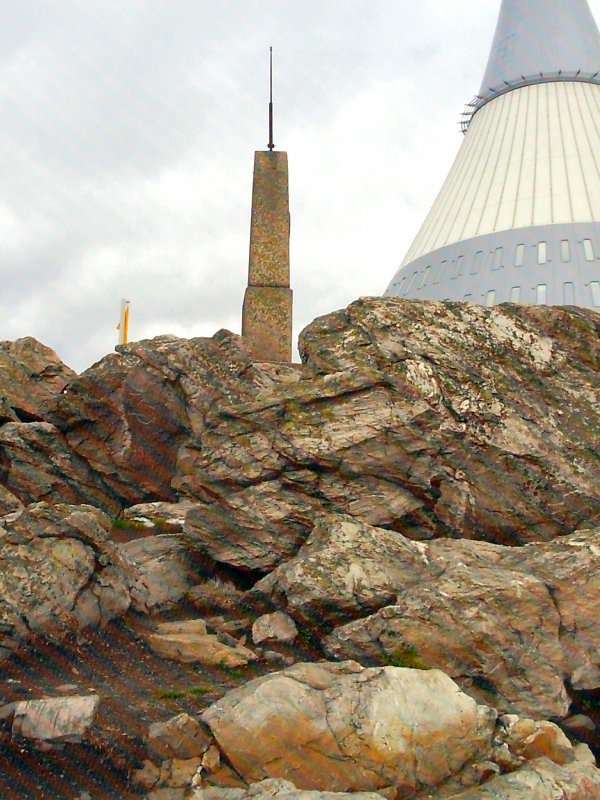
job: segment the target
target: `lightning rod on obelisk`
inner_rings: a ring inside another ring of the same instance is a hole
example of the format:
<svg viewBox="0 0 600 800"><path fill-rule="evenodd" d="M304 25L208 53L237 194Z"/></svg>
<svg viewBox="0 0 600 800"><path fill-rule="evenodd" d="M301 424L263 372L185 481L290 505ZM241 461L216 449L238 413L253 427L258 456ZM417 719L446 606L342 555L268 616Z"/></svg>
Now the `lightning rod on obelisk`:
<svg viewBox="0 0 600 800"><path fill-rule="evenodd" d="M275 146L273 140L273 86L272 53L272 47L270 47L270 60L269 83L270 88L269 101L269 139L268 148L271 152Z"/></svg>

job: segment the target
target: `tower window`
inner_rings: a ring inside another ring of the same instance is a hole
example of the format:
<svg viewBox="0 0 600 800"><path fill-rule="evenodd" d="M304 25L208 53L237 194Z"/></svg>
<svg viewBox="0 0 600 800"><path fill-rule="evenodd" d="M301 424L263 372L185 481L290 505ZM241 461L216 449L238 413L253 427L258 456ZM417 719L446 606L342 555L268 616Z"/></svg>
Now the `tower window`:
<svg viewBox="0 0 600 800"><path fill-rule="evenodd" d="M536 291L536 303L539 305L547 305L547 284L538 284Z"/></svg>
<svg viewBox="0 0 600 800"><path fill-rule="evenodd" d="M472 299L472 294L468 293L469 294L465 294L463 300L466 302L470 302Z"/></svg>
<svg viewBox="0 0 600 800"><path fill-rule="evenodd" d="M563 296L565 305L575 305L575 299L574 284L571 282L565 282L563 285Z"/></svg>
<svg viewBox="0 0 600 800"><path fill-rule="evenodd" d="M447 261L445 260L440 264L434 277L433 283L438 284L444 272Z"/></svg>
<svg viewBox="0 0 600 800"><path fill-rule="evenodd" d="M457 259L454 266L452 277L453 279L458 277L463 274L463 268L464 256L460 255Z"/></svg>
<svg viewBox="0 0 600 800"><path fill-rule="evenodd" d="M412 287L415 282L418 273L416 270L412 275L404 291L404 296L406 296Z"/></svg>
<svg viewBox="0 0 600 800"><path fill-rule="evenodd" d="M503 247L497 247L495 250L492 265L492 270L497 270L503 267Z"/></svg>
<svg viewBox="0 0 600 800"><path fill-rule="evenodd" d="M591 281L590 285L592 297L592 302L595 307L600 307L600 282L596 281Z"/></svg>
<svg viewBox="0 0 600 800"><path fill-rule="evenodd" d="M495 303L496 291L494 290L489 290L486 295L486 299L485 304L488 307L492 307Z"/></svg>
<svg viewBox="0 0 600 800"><path fill-rule="evenodd" d="M515 286L511 288L510 297L510 303L520 303L521 287L519 286Z"/></svg>
<svg viewBox="0 0 600 800"><path fill-rule="evenodd" d="M471 268L471 274L477 274L480 270L483 259L483 251L477 251L474 257Z"/></svg>
<svg viewBox="0 0 600 800"><path fill-rule="evenodd" d="M539 242L537 250L537 260L538 264L543 264L547 263L548 258L547 249L547 242Z"/></svg>
<svg viewBox="0 0 600 800"><path fill-rule="evenodd" d="M426 266L424 271L418 288L420 289L426 286L427 284L428 277L431 270L431 266L429 265L427 266Z"/></svg>
<svg viewBox="0 0 600 800"><path fill-rule="evenodd" d="M592 243L590 239L583 239L583 247L585 259L588 261L592 261L595 260L595 256L593 247Z"/></svg>
<svg viewBox="0 0 600 800"><path fill-rule="evenodd" d="M515 267L522 267L524 263L524 253L525 249L524 244L517 244L515 250Z"/></svg>
<svg viewBox="0 0 600 800"><path fill-rule="evenodd" d="M560 246L561 258L562 262L570 262L570 244L568 240L561 240Z"/></svg>

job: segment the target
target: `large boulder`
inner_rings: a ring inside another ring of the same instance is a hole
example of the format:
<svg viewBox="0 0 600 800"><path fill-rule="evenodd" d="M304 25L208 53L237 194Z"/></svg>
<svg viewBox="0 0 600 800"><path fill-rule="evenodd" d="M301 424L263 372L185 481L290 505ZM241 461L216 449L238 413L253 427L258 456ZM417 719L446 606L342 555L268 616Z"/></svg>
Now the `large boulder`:
<svg viewBox="0 0 600 800"><path fill-rule="evenodd" d="M416 584L427 582L443 571L442 567L437 568L427 556L428 545L414 542L395 532L372 526L348 516L329 514L317 519L309 537L297 554L254 585L253 594L266 595L289 610L293 617L309 627L318 627L322 633L341 623L363 617L395 601L398 593Z"/></svg>
<svg viewBox="0 0 600 800"><path fill-rule="evenodd" d="M186 529L214 559L247 569L267 572L293 554L323 510L347 514L372 525L399 531L410 538L461 537L512 545L544 541L600 522L600 464L595 454L600 431L598 314L582 309L501 305L492 309L461 303L409 302L394 298L365 298L313 322L300 336L300 351L305 362L300 382L278 384L250 399L221 398L207 418L201 437L194 437L180 449L174 488L202 502L189 516Z"/></svg>
<svg viewBox="0 0 600 800"><path fill-rule="evenodd" d="M266 596L320 636L329 657L356 660L366 665L430 666L443 670L476 698L499 709L540 718L566 715L570 702L564 686L565 677L576 689L600 688L600 674L596 656L600 630L596 610L600 601L600 529L579 532L547 543L530 544L517 548L476 541L440 540L416 543L395 532L369 526L349 517L323 516L297 555L256 584L252 592Z"/></svg>
<svg viewBox="0 0 600 800"><path fill-rule="evenodd" d="M59 641L70 633L90 625L102 625L125 612L130 604L129 588L133 577L131 568L109 537L110 521L100 510L87 506L49 505L41 503L28 507L0 529L0 661L17 649L21 642L33 634Z"/></svg>
<svg viewBox="0 0 600 800"><path fill-rule="evenodd" d="M277 377L253 364L241 338L222 330L211 338L180 339L173 336L163 336L119 347L119 352L107 356L76 379L49 409L48 419L62 432L70 448L98 474L124 506L145 502L176 500L176 494L171 485L179 447L192 433L201 434L208 409L223 402L245 401L253 397L257 390L271 385Z"/></svg>
<svg viewBox="0 0 600 800"><path fill-rule="evenodd" d="M260 678L230 692L203 713L203 721L208 724L220 748L237 772L248 782L258 782L269 777L289 780L299 788L329 791L374 791L393 788L408 796L420 787L432 787L461 771L466 763L489 751L497 714L491 709L479 706L442 673L393 668L363 669L353 661L340 664L298 664L282 672Z"/></svg>
<svg viewBox="0 0 600 800"><path fill-rule="evenodd" d="M76 373L62 362L55 352L30 336L13 341L0 341L0 425L6 421L31 421L44 419L44 407L50 399L62 391L66 384L76 377Z"/></svg>

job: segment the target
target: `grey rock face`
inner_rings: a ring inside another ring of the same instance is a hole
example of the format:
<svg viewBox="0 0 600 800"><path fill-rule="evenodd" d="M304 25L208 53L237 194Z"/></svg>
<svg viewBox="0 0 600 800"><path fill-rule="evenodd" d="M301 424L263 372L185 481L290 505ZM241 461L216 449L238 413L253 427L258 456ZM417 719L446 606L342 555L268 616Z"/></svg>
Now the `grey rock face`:
<svg viewBox="0 0 600 800"><path fill-rule="evenodd" d="M91 469L87 463L73 452L59 430L48 422L31 422L27 423L8 423L0 427L0 477L6 489L24 505L40 501L76 504L81 503L92 504L106 512L115 515L121 507L101 477Z"/></svg>
<svg viewBox="0 0 600 800"><path fill-rule="evenodd" d="M188 515L186 530L213 558L242 568L267 571L294 555L319 515L330 510L422 540L443 536L486 540L509 545L548 540L600 521L600 466L594 450L600 431L598 314L580 309L501 306L491 309L459 303L423 303L367 298L315 321L301 334L300 347L305 362L302 381L265 390L252 401L223 401L210 413L200 439L193 439L180 449L175 489L204 503Z"/></svg>
<svg viewBox="0 0 600 800"><path fill-rule="evenodd" d="M131 588L132 605L136 610L146 613L174 606L195 583L193 569L185 545L180 536L167 534L142 537L121 545L121 550L126 560L132 565L135 576Z"/></svg>
<svg viewBox="0 0 600 800"><path fill-rule="evenodd" d="M31 739L39 742L54 743L68 742L73 743L81 742L94 721L100 700L96 694L87 696L73 696L65 698L53 698L23 701L16 704L12 729L13 736Z"/></svg>
<svg viewBox="0 0 600 800"><path fill-rule="evenodd" d="M41 635L59 641L72 631L91 625L100 625L124 613L130 605L129 587L132 579L131 568L109 537L110 521L100 510L87 506L77 506L36 504L26 509L0 531L0 660L4 659L32 634Z"/></svg>
<svg viewBox="0 0 600 800"><path fill-rule="evenodd" d="M54 351L29 336L15 341L0 341L0 425L7 421L31 421L44 419L44 408L47 402L64 388L67 383L78 375L63 363Z"/></svg>
<svg viewBox="0 0 600 800"><path fill-rule="evenodd" d="M110 354L79 376L60 363L56 354L32 340L0 343L0 483L24 503L46 500L53 502L89 502L114 515L125 506L143 502L177 499L171 484L179 447L192 433L201 434L207 410L223 401L243 401L277 381L291 379L284 369L281 375L271 368L262 369L253 365L240 337L224 331L209 339L184 340L167 336L124 346L119 354Z"/></svg>
<svg viewBox="0 0 600 800"><path fill-rule="evenodd" d="M439 668L455 679L471 695L497 708L539 718L566 715L570 702L564 687L565 676L577 689L600 687L595 655L600 634L596 611L600 598L600 583L594 578L600 567L600 529L572 534L549 542L514 548L482 542L450 540L414 542L394 532L372 527L348 517L322 517L298 554L255 585L253 592L265 594L302 623L321 633L327 654L338 659L352 658L364 664L391 664Z"/></svg>
<svg viewBox="0 0 600 800"><path fill-rule="evenodd" d="M261 386L270 385L271 379L253 366L240 337L222 331L211 338L183 340L172 336L164 336L123 346L84 373L58 398L49 411L48 419L60 429L72 450L100 475L123 506L155 501L172 501L177 498L171 486L179 447L193 431L201 433L206 410L224 400L246 400Z"/></svg>

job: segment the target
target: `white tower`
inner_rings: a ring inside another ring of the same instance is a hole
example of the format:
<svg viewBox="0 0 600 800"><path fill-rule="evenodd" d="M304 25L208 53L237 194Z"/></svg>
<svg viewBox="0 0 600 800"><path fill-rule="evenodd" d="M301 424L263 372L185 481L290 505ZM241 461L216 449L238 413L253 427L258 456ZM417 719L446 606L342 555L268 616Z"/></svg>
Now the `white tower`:
<svg viewBox="0 0 600 800"><path fill-rule="evenodd" d="M600 310L600 36L586 0L502 0L498 23L481 90L465 111L463 126L465 138L449 174L422 227L385 294L413 299L462 300L489 305L507 301L531 304L574 305Z"/></svg>

